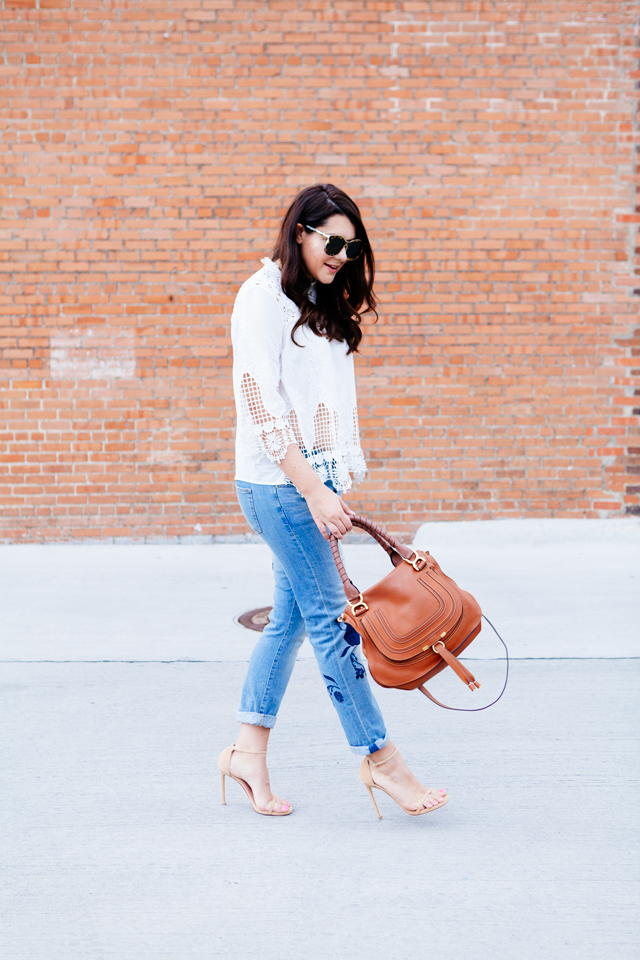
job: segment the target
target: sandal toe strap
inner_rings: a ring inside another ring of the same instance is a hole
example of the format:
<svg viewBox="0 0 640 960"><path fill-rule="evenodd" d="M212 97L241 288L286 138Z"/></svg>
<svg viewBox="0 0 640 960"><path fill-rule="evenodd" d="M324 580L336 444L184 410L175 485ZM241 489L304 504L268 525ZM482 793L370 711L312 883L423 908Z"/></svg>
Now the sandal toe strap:
<svg viewBox="0 0 640 960"><path fill-rule="evenodd" d="M435 804L438 805L444 797L438 796L436 789L430 788L425 792L420 801L420 807L427 808L427 800L435 801Z"/></svg>

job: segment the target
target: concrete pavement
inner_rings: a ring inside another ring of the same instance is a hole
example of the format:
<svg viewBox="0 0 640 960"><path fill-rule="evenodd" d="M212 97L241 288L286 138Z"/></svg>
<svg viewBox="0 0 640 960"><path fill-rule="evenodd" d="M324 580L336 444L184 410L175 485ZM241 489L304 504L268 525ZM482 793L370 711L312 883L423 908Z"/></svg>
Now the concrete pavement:
<svg viewBox="0 0 640 960"><path fill-rule="evenodd" d="M255 816L237 785L228 785L228 807L220 806L216 754L235 736L235 705L255 635L234 623L233 616L270 602L269 556L262 545L0 546L3 809L0 954L7 960L199 960L206 957L288 960L329 957L397 960L434 954L447 960L532 959L542 954L564 960L636 957L637 853L637 780L640 523L633 521L529 521L428 525L417 535L453 577L477 594L508 640L514 661L508 694L493 710L478 714L447 714L415 694L375 689L391 731L410 762L428 784L448 787L452 803L435 815L410 819L384 795L379 800L385 820L377 821L309 651L304 647L269 748L272 783L295 804L292 817L269 820ZM484 697L499 689L504 667L488 634L471 647ZM360 586L385 574L388 560L376 547L346 547L347 569ZM479 703L456 679L441 677L433 690L462 705Z"/></svg>
<svg viewBox="0 0 640 960"><path fill-rule="evenodd" d="M270 552L264 544L139 544L64 544L56 545L0 545L0 596L3 612L2 660L171 660L175 659L248 660L255 637L233 621L239 613L271 603L272 583ZM418 532L415 545L432 551L444 570L479 598L487 615L505 630L512 657L638 656L640 635L640 520L604 521L554 520L424 524ZM390 570L387 555L376 545L353 544L345 547L345 561L350 577L362 588L375 582ZM469 650L472 659L501 656L501 646L486 635ZM301 657L314 656L307 645Z"/></svg>

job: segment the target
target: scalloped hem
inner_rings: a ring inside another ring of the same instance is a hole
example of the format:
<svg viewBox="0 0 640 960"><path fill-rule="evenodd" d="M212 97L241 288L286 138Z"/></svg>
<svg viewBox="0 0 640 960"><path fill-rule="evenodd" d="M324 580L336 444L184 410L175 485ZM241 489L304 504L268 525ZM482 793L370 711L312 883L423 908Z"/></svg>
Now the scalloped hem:
<svg viewBox="0 0 640 960"><path fill-rule="evenodd" d="M365 477L367 468L362 453L351 455L338 454L332 455L329 451L325 454L320 455L316 454L306 458L311 461L311 466L324 482L331 482L336 490L343 491L351 489L354 481L357 483L362 481Z"/></svg>

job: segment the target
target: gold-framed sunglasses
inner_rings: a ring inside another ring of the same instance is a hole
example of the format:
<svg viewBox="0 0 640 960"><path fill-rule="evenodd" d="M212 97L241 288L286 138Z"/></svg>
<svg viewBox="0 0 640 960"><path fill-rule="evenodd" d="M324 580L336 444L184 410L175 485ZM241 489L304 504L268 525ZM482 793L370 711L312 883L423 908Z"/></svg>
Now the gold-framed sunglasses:
<svg viewBox="0 0 640 960"><path fill-rule="evenodd" d="M328 256L337 256L345 247L348 261L356 260L362 254L364 247L364 242L360 239L355 239L348 241L342 237L337 235L329 235L309 225L305 225L306 229L317 233L326 239L324 251Z"/></svg>

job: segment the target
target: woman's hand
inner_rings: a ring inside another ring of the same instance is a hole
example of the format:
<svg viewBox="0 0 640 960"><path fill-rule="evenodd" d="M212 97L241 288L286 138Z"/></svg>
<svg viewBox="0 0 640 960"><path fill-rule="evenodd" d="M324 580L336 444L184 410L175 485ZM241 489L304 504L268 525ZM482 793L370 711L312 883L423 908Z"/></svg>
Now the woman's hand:
<svg viewBox="0 0 640 960"><path fill-rule="evenodd" d="M352 526L349 516L351 512L348 507L338 495L323 484L310 492L305 498L313 519L324 538L329 541L330 535L326 528L340 540Z"/></svg>
<svg viewBox="0 0 640 960"><path fill-rule="evenodd" d="M329 489L315 472L295 443L288 446L285 458L278 464L285 474L294 484L306 501L315 523L326 541L331 538L326 528L340 540L352 526L349 516L352 512L336 493Z"/></svg>

